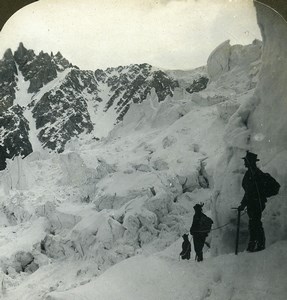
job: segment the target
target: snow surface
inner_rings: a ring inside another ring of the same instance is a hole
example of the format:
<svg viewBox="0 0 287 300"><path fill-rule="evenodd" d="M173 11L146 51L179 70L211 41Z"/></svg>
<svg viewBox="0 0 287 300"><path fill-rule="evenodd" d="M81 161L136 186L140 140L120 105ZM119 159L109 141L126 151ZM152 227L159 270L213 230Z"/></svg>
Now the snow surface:
<svg viewBox="0 0 287 300"><path fill-rule="evenodd" d="M91 119L94 125L94 130L96 134L97 137L100 138L107 136L108 134L114 126L114 123L116 119L117 115L116 111L114 110L109 110L105 113L104 110L106 103L105 101L99 102L95 108L95 101L89 100L89 96L87 94L87 99L88 109ZM108 99L110 96L110 91L111 87L108 86L108 85L101 82L98 82L98 97L102 99Z"/></svg>
<svg viewBox="0 0 287 300"><path fill-rule="evenodd" d="M228 255L212 258L201 264L194 262L179 261L175 259L178 251L169 251L169 256L161 254L146 256L137 256L124 261L111 268L95 281L66 292L51 292L46 300L61 300L100 299L104 300L113 299L125 300L164 299L170 300L201 299L212 299L216 300L229 299L273 299L280 300L286 299L287 288L286 284L286 267L283 267L281 261L287 259L286 248L286 242L282 242L261 253L252 255L244 253L238 256ZM269 273L273 269L277 269L275 274Z"/></svg>
<svg viewBox="0 0 287 300"><path fill-rule="evenodd" d="M89 112L100 133L110 133L99 141L86 134L69 142L62 155L41 150L32 153L24 159L18 158L8 161L8 168L0 172L0 258L1 298L9 300L26 300L163 299L219 299L241 300L246 299L286 299L287 254L285 206L283 199L286 189L286 167L285 109L282 96L286 94L285 76L286 68L283 62L274 65L282 74L281 80L270 77L274 71L269 65L273 58L285 55L286 38L276 45L278 35L273 33L271 24L276 21L283 37L287 27L271 13L259 7L258 16L265 41L261 63L261 43L257 41L247 47L231 46L226 42L212 53L206 67L212 80L205 90L191 95L179 88L174 95L159 103L154 89L145 101L131 106L123 121L114 127L110 123L105 130L92 113L102 108L94 106L92 96L87 94ZM230 208L238 205L243 194L241 183L244 171L241 158L247 149L255 149L261 158L260 167L269 171L282 185L280 194L268 201L263 220L267 238L267 250L252 254L241 251L246 247L248 217L242 216L239 256L234 256L235 214ZM194 250L190 261L179 261L183 233L188 233L192 220L194 203L204 202L204 211L215 220L214 228L226 224L222 229L213 231L208 238L212 249L204 248L204 262L193 262ZM272 112L275 128L258 126L267 112ZM267 148L266 136L272 136L281 146ZM187 83L186 75L173 71L173 76L181 76L181 80ZM216 62L219 57L224 66L219 74ZM276 108L269 109L270 97L276 101ZM204 67L189 75L203 74ZM101 90L102 95L108 95L109 90ZM274 90L269 93L266 81Z"/></svg>

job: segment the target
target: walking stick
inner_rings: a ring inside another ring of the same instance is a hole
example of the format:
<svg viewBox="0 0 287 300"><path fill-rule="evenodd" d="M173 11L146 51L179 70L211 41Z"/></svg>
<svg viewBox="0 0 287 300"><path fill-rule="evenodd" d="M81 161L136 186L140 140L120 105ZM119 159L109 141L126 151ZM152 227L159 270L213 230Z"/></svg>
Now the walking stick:
<svg viewBox="0 0 287 300"><path fill-rule="evenodd" d="M237 208L233 208L231 209L236 209L237 211L237 227L236 234L235 249L235 255L239 254L238 253L239 236L240 230L240 221L241 211Z"/></svg>

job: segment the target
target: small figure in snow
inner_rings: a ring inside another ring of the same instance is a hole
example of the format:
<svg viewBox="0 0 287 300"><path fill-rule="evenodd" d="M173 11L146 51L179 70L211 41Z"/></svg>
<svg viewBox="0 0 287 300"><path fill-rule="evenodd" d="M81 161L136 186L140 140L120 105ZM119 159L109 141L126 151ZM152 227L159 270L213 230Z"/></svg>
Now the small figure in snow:
<svg viewBox="0 0 287 300"><path fill-rule="evenodd" d="M205 215L202 211L203 204L196 204L194 207L195 212L192 225L190 229L190 234L193 235L194 249L196 253L196 257L195 258L198 262L203 261L203 252L202 252L205 242L206 238L211 230L211 229L213 222L210 218Z"/></svg>
<svg viewBox="0 0 287 300"><path fill-rule="evenodd" d="M244 159L244 164L247 169L242 181L242 186L245 192L244 196L238 209L241 211L247 207L247 212L249 219L249 241L247 249L248 252L252 252L259 251L265 249L265 235L263 227L261 220L263 210L265 209L265 205L269 196L270 191L266 190L266 188L271 189L270 182L266 182L266 175L269 175L274 182L279 186L277 193L278 193L280 186L269 174L264 173L257 167L256 162L260 160L257 158L257 154L247 151L246 156L241 159Z"/></svg>
<svg viewBox="0 0 287 300"><path fill-rule="evenodd" d="M184 234L182 237L184 241L183 240L182 246L182 250L180 254L180 255L182 259L186 259L188 260L190 259L191 245L191 244L188 238L188 234Z"/></svg>

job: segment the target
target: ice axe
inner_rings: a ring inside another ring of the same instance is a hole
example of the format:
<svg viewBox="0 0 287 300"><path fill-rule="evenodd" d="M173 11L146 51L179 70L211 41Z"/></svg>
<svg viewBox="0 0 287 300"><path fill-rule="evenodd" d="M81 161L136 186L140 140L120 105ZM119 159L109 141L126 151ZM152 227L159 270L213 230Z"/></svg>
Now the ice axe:
<svg viewBox="0 0 287 300"><path fill-rule="evenodd" d="M239 236L240 230L240 221L241 211L237 208L233 208L231 209L236 209L237 211L237 228L236 233L235 248L235 255L239 254L238 253Z"/></svg>

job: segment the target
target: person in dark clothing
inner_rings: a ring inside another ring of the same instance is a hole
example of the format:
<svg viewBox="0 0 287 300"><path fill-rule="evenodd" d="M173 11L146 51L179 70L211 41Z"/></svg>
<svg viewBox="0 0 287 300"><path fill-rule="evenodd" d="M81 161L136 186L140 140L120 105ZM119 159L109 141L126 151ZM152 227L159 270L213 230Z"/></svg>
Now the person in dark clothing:
<svg viewBox="0 0 287 300"><path fill-rule="evenodd" d="M247 151L246 155L247 156L243 157L245 166L247 169L242 181L242 186L245 192L244 196L238 209L241 211L247 207L247 212L249 219L249 237L250 235L247 251L250 252L260 251L265 249L265 235L261 219L263 210L265 209L265 205L267 200L263 192L263 187L260 181L260 177L263 172L256 166L256 162L260 160L257 159L257 155L251 152Z"/></svg>
<svg viewBox="0 0 287 300"><path fill-rule="evenodd" d="M195 213L192 225L190 229L190 234L194 236L193 237L194 249L196 253L196 259L198 262L203 261L203 252L202 252L205 242L207 236L210 231L212 223L213 223L212 220L202 213L202 208L203 204L196 204L194 207Z"/></svg>
<svg viewBox="0 0 287 300"><path fill-rule="evenodd" d="M180 255L182 259L186 259L188 260L190 259L191 245L191 244L188 238L188 234L185 234L181 237L183 237L182 250L180 254Z"/></svg>

